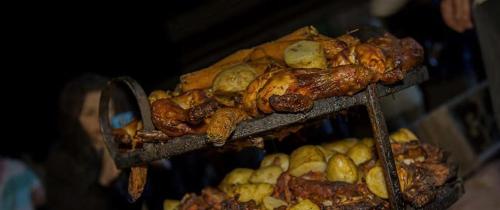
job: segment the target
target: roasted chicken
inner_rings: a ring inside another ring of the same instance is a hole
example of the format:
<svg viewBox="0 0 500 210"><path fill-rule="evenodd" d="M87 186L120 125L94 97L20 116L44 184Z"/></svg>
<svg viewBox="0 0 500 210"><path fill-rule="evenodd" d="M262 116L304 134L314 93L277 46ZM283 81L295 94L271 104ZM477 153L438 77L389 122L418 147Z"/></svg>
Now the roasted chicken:
<svg viewBox="0 0 500 210"><path fill-rule="evenodd" d="M378 82L393 83L402 80L406 73L421 63L423 56L423 49L417 42L410 38L399 39L389 34L373 38L363 42L351 35L347 34L334 38L322 35L313 27L304 27L273 42L266 43L252 48L238 51L207 68L181 76L181 81L175 91L154 91L149 97L152 109L152 119L155 127L170 138L190 134L206 134L215 145L223 145L237 124L243 120L276 112L306 112L312 108L314 100L335 96L352 95L364 89L369 84Z"/></svg>
<svg viewBox="0 0 500 210"><path fill-rule="evenodd" d="M370 139L360 140L351 138L319 146L307 145L299 148L292 152L290 156L282 153L269 155L264 158L259 169L254 170L246 168L236 169L227 174L217 189L213 188L205 188L200 195L188 194L180 202L179 209L302 209L389 209L388 194L380 161L370 153L374 153L374 145L369 143ZM455 172L446 161L446 157L441 149L425 143L420 143L414 134L407 129L401 129L391 135L392 147L396 163L398 176L403 197L405 201L415 207L421 207L435 199L438 189L454 176Z"/></svg>

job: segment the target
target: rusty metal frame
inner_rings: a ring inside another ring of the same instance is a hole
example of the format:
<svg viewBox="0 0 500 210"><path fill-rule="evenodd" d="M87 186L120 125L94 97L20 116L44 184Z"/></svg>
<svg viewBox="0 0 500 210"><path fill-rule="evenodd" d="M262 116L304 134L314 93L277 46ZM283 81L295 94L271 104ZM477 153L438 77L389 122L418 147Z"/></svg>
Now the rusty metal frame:
<svg viewBox="0 0 500 210"><path fill-rule="evenodd" d="M365 105L368 111L372 128L374 134L378 156L383 162L384 175L389 195L389 199L392 209L404 209L404 203L402 198L395 164L388 136L387 128L383 114L381 110L378 98L392 94L406 88L428 80L428 73L426 68L422 66L408 73L404 80L394 85L371 84L363 91L351 96L332 97L315 101L312 110L306 113L289 114L283 113L274 113L265 117L246 121L239 124L229 140L230 141L247 138L262 136L274 130L328 116L338 111L357 105ZM102 91L99 112L101 129L106 144L118 167L123 168L141 164L164 158L168 158L177 155L211 146L206 136L188 135L171 139L167 141L145 142L142 148L130 151L120 152L118 146L113 137L109 117L109 104L113 88L120 83L124 83L136 97L140 110L145 132L155 132L151 119L151 113L149 103L145 92L137 82L129 77L121 77L111 80L106 88ZM452 193L450 197L457 197Z"/></svg>

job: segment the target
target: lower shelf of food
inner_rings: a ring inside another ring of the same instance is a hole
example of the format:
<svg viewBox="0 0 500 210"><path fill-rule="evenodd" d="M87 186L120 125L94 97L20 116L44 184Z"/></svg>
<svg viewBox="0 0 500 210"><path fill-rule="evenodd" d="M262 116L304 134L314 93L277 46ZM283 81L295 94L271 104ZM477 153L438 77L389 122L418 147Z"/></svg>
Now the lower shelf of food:
<svg viewBox="0 0 500 210"><path fill-rule="evenodd" d="M367 138L359 139L351 138L326 143L319 145L306 145L298 148L290 154L278 153L265 156L258 169L237 168L228 173L220 184L216 187L206 187L198 194L194 193L186 194L180 201L172 200L165 200L164 210L188 209L192 210L211 209L233 209L286 210L355 209L390 209L388 194L384 178L382 163L377 158L373 138ZM439 148L420 141L409 129L401 129L390 135L391 145L397 168L402 197L408 207L416 209L440 209L447 208L457 200L463 192L462 183L456 176L456 167L448 161L444 152Z"/></svg>

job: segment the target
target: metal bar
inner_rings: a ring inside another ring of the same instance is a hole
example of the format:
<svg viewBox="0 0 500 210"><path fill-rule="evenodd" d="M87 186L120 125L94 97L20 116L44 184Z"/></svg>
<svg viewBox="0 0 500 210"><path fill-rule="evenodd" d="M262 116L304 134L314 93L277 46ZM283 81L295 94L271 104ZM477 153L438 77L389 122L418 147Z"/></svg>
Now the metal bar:
<svg viewBox="0 0 500 210"><path fill-rule="evenodd" d="M376 149L384 170L384 176L387 188L389 195L389 199L392 209L396 209L398 210L403 209L403 204L396 166L392 152L390 143L386 123L383 114L381 110L376 91L376 86L372 84L368 86L366 93L367 101L366 105L368 110L376 144Z"/></svg>
<svg viewBox="0 0 500 210"><path fill-rule="evenodd" d="M330 115L336 112L352 106L365 104L366 100L366 90L351 96L332 97L315 101L312 110L306 113L296 113L292 114L280 113L274 113L264 117L243 122L238 125L235 130L229 141L260 136L264 135L274 130L316 119ZM188 135L171 139L165 142L145 143L144 148L120 154L115 157L115 162L119 168L128 167L142 163L173 156L199 149L209 146L207 136L193 136ZM427 80L428 74L426 67L421 67L408 73L403 81L393 85L385 85L377 84L377 97L383 97ZM146 104L149 110L149 105L145 97L142 99L138 97L138 101L143 100L139 105ZM143 114L143 120L151 120L145 117L148 114Z"/></svg>
<svg viewBox="0 0 500 210"><path fill-rule="evenodd" d="M114 157L116 163L119 165L123 155L118 152L118 146L114 138L109 118L109 103L112 98L112 93L114 89L118 83L122 83L126 85L132 92L137 100L140 111L144 129L146 131L152 131L155 129L152 122L151 117L151 111L147 97L144 91L137 81L127 76L115 78L108 82L108 84L103 90L101 94L99 108L99 120L101 132L104 138L105 143L109 151L111 156Z"/></svg>

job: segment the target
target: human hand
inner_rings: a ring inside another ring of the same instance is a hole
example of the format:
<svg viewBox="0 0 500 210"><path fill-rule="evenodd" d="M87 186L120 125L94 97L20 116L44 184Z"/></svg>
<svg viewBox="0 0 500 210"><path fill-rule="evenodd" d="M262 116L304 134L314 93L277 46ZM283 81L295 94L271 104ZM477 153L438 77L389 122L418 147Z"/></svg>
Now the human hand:
<svg viewBox="0 0 500 210"><path fill-rule="evenodd" d="M447 26L448 26L454 30L461 33L468 29L471 29L473 26L471 14L471 0L441 0L441 12L443 19Z"/></svg>

